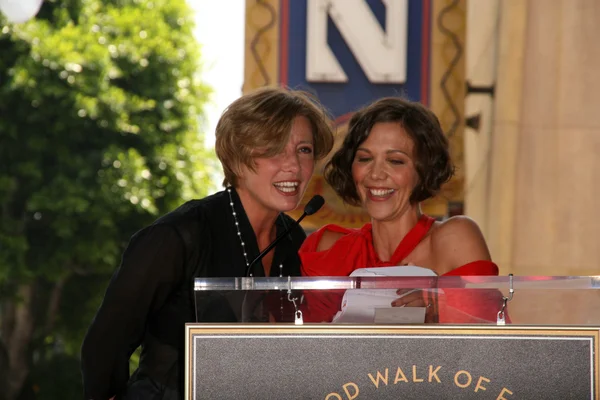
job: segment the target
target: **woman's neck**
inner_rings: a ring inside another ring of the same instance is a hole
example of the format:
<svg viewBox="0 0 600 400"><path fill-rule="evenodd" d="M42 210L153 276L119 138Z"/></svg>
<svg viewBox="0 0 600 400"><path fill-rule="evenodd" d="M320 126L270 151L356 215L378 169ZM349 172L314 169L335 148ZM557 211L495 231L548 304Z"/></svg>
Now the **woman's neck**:
<svg viewBox="0 0 600 400"><path fill-rule="evenodd" d="M385 221L380 221L372 219L372 229L373 245L378 257L382 261L389 261L400 243L404 238L417 223L422 214L419 205L412 205L405 211L393 219Z"/></svg>
<svg viewBox="0 0 600 400"><path fill-rule="evenodd" d="M247 190L240 188L236 188L239 197L245 212L257 239L258 244L261 249L265 247L274 239L276 232L275 222L279 214L278 210L269 209L255 199Z"/></svg>

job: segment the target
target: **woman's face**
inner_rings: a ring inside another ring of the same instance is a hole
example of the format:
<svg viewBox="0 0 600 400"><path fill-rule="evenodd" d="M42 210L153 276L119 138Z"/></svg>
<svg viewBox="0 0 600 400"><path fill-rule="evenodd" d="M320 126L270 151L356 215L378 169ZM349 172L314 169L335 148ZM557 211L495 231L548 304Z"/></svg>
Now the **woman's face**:
<svg viewBox="0 0 600 400"><path fill-rule="evenodd" d="M254 204L269 211L285 212L295 209L301 201L314 170L314 140L311 125L307 117L299 116L293 120L290 137L283 151L279 154L272 157L258 157L254 159L256 167L254 171L242 165L238 181L238 190L248 196Z"/></svg>
<svg viewBox="0 0 600 400"><path fill-rule="evenodd" d="M352 166L353 179L361 202L370 216L375 220L385 221L392 220L406 212L411 207L410 197L418 182L418 175L414 162L414 143L400 123L392 122L381 122L375 124L366 140L358 148Z"/></svg>

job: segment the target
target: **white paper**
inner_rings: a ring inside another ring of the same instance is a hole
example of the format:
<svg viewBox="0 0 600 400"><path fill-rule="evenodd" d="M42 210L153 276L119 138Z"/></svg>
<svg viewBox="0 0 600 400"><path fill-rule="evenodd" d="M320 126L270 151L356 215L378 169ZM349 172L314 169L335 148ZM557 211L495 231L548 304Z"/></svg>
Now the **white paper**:
<svg viewBox="0 0 600 400"><path fill-rule="evenodd" d="M375 308L374 323L377 324L407 324L422 323L425 321L426 311L426 307L394 307L390 308Z"/></svg>
<svg viewBox="0 0 600 400"><path fill-rule="evenodd" d="M397 295L397 289L351 289L346 291L342 299L341 310L333 318L332 323L375 323L375 318L377 313L379 323L423 323L425 316L424 307L392 307L391 302L420 289L412 290L402 295ZM366 268L356 270L349 276L424 276L437 276L433 270L416 266L397 266L393 267ZM396 308L394 311L375 311L379 310ZM409 308L416 309L421 308L422 310L415 310L401 311Z"/></svg>
<svg viewBox="0 0 600 400"><path fill-rule="evenodd" d="M406 266L376 267L374 268L362 268L354 270L349 276L421 276L425 277L430 276L438 276L434 271L430 269L412 265L408 265Z"/></svg>

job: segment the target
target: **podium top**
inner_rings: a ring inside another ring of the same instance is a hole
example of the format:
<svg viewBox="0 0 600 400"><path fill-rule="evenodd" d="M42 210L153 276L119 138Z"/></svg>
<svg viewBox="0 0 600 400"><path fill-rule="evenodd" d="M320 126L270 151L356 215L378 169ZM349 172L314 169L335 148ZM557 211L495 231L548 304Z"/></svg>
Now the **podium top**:
<svg viewBox="0 0 600 400"><path fill-rule="evenodd" d="M401 323L430 322L445 324L479 323L600 326L600 276L357 276L353 277L253 277L195 278L194 287L198 322L262 322L271 320L289 322L303 314L304 322L369 323L388 321Z"/></svg>
<svg viewBox="0 0 600 400"><path fill-rule="evenodd" d="M336 290L359 289L388 289L417 288L426 289L430 288L445 289L497 289L558 290L562 289L579 290L600 290L600 276L474 276L400 277L370 276L368 277L238 277L216 278L195 278L194 285L194 291L229 291L302 290Z"/></svg>

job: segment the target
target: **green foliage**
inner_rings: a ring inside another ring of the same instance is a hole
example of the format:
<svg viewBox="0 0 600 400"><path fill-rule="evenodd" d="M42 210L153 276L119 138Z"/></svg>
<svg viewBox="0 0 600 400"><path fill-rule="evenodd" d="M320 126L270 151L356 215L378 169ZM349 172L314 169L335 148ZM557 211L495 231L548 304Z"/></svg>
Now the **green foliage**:
<svg viewBox="0 0 600 400"><path fill-rule="evenodd" d="M101 299L106 284L130 235L188 198L204 196L213 189L211 181L216 165L214 158L204 147L198 124L209 90L198 82L199 48L192 35L193 23L191 11L183 0L46 0L36 18L23 25L9 25L0 19L0 221L0 301L11 295L19 284L36 282L39 289L36 301L36 330L30 353L40 360L39 367L55 369L54 364L73 365L71 358L77 357L82 336ZM49 294L60 279L66 279L53 332L45 332ZM40 398L52 398L43 395L44 388L37 384Z"/></svg>

